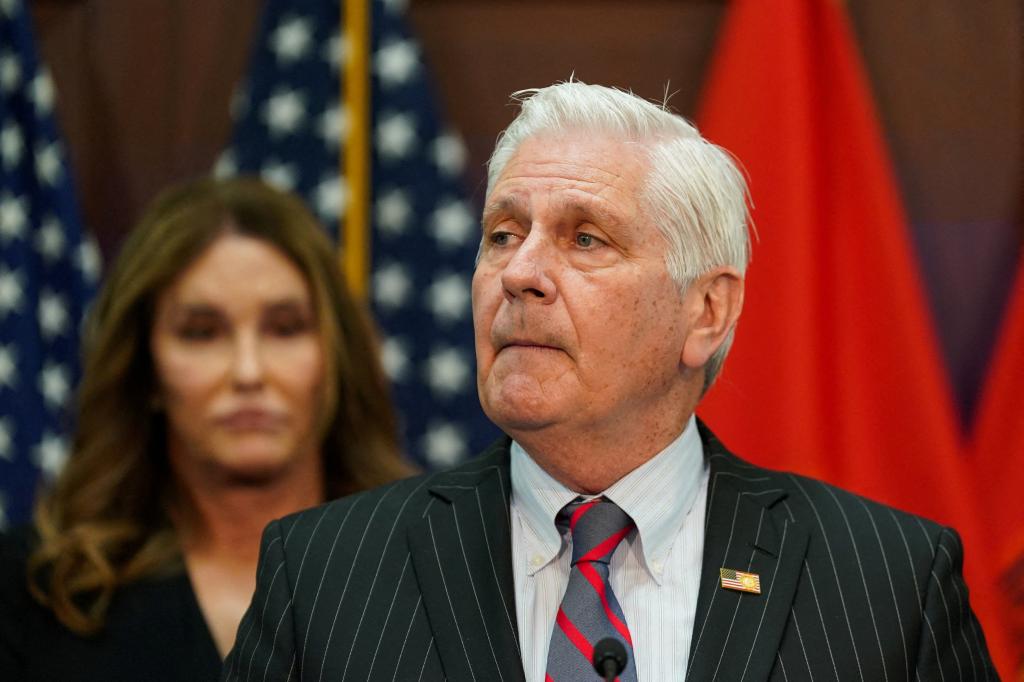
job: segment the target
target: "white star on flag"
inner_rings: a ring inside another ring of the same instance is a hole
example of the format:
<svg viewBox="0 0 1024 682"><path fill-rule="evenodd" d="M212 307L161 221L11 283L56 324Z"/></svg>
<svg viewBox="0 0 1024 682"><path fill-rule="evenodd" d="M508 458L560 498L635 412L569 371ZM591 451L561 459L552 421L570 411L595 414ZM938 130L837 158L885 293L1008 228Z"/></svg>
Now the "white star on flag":
<svg viewBox="0 0 1024 682"><path fill-rule="evenodd" d="M62 438L47 431L33 453L33 458L36 464L40 468L47 479L52 480L58 475L65 465L68 454L66 444Z"/></svg>
<svg viewBox="0 0 1024 682"><path fill-rule="evenodd" d="M39 380L39 388L48 405L54 408L62 408L70 393L70 384L66 368L58 364L47 362L40 373Z"/></svg>
<svg viewBox="0 0 1024 682"><path fill-rule="evenodd" d="M270 159L263 166L260 171L260 175L263 180L277 188L286 191L292 191L295 187L298 180L299 172L297 167L293 164L286 164L274 159Z"/></svg>
<svg viewBox="0 0 1024 682"><path fill-rule="evenodd" d="M21 274L16 271L10 271L0 264L0 320L9 312L20 310L23 299L23 286Z"/></svg>
<svg viewBox="0 0 1024 682"><path fill-rule="evenodd" d="M28 223L28 212L26 199L6 192L0 200L0 239L7 241L23 236Z"/></svg>
<svg viewBox="0 0 1024 682"><path fill-rule="evenodd" d="M96 243L93 239L86 237L79 245L76 250L75 259L75 263L86 281L96 283L99 279L100 271L102 264L102 257Z"/></svg>
<svg viewBox="0 0 1024 682"><path fill-rule="evenodd" d="M11 461L13 457L12 445L13 443L13 435L15 428L13 421L10 417L2 417L0 420L0 458Z"/></svg>
<svg viewBox="0 0 1024 682"><path fill-rule="evenodd" d="M378 228L387 235L398 235L405 231L412 212L408 193L403 190L393 188L380 193L375 204L375 215Z"/></svg>
<svg viewBox="0 0 1024 682"><path fill-rule="evenodd" d="M47 262L51 262L62 257L66 241L62 225L52 214L44 220L36 235L35 244L37 249Z"/></svg>
<svg viewBox="0 0 1024 682"><path fill-rule="evenodd" d="M294 62L303 58L309 51L312 45L312 35L308 20L297 17L283 22L279 25L270 38L271 49L276 53L278 60L284 63Z"/></svg>
<svg viewBox="0 0 1024 682"><path fill-rule="evenodd" d="M38 309L38 317L40 328L44 338L51 339L65 333L69 321L66 304L61 296L51 291L45 290L40 293Z"/></svg>
<svg viewBox="0 0 1024 682"><path fill-rule="evenodd" d="M383 4L387 10L389 12L393 14L404 14L408 5L408 0L382 0Z"/></svg>
<svg viewBox="0 0 1024 682"><path fill-rule="evenodd" d="M408 156L417 142L417 138L414 119L410 115L402 113L391 113L381 117L377 124L376 135L376 149L381 158L388 161L393 161Z"/></svg>
<svg viewBox="0 0 1024 682"><path fill-rule="evenodd" d="M225 178L233 176L238 173L237 161L232 150L227 150L222 153L215 163L213 171L214 176L218 178Z"/></svg>
<svg viewBox="0 0 1024 682"><path fill-rule="evenodd" d="M328 64L334 73L339 73L342 64L346 63L348 58L348 41L338 32L334 32L327 41L325 41L321 56Z"/></svg>
<svg viewBox="0 0 1024 682"><path fill-rule="evenodd" d="M419 56L416 47L411 41L405 40L388 43L379 49L374 57L374 68L384 87L395 87L405 84L415 73L419 66Z"/></svg>
<svg viewBox="0 0 1024 682"><path fill-rule="evenodd" d="M11 93L18 87L21 77L21 66L16 56L6 52L0 55L0 91L7 93Z"/></svg>
<svg viewBox="0 0 1024 682"><path fill-rule="evenodd" d="M45 183L51 187L56 185L61 180L61 152L56 142L47 144L37 151L35 160L37 176Z"/></svg>
<svg viewBox="0 0 1024 682"><path fill-rule="evenodd" d="M442 248L452 248L464 245L476 233L476 222L465 203L460 200L450 200L439 206L432 216L431 221L432 233Z"/></svg>
<svg viewBox="0 0 1024 682"><path fill-rule="evenodd" d="M438 276L427 290L428 306L436 317L443 322L452 322L463 318L468 311L470 300L469 288L462 274L451 273Z"/></svg>
<svg viewBox="0 0 1024 682"><path fill-rule="evenodd" d="M464 171L467 155L467 151L460 137L452 132L447 132L436 138L432 146L432 153L435 164L447 175L456 176Z"/></svg>
<svg viewBox="0 0 1024 682"><path fill-rule="evenodd" d="M400 339L389 337L384 339L381 345L381 361L385 371L391 381L396 382L402 381L406 375L409 364L409 354L405 342Z"/></svg>
<svg viewBox="0 0 1024 682"><path fill-rule="evenodd" d="M15 360L15 350L13 345L0 345L0 388L4 387L15 388L17 381L17 366Z"/></svg>
<svg viewBox="0 0 1024 682"><path fill-rule="evenodd" d="M44 71L40 71L31 82L30 97L36 108L37 113L41 115L46 115L52 112L55 98L53 84L48 74Z"/></svg>
<svg viewBox="0 0 1024 682"><path fill-rule="evenodd" d="M398 308L405 304L409 296L412 284L405 267L399 263L389 263L378 268L373 277L373 289L374 299L377 305L387 308Z"/></svg>
<svg viewBox="0 0 1024 682"><path fill-rule="evenodd" d="M3 165L7 169L11 169L21 161L24 145L21 133L13 123L8 123L0 132L0 159Z"/></svg>
<svg viewBox="0 0 1024 682"><path fill-rule="evenodd" d="M427 360L427 380L434 393L443 396L458 393L466 386L469 378L469 364L461 351L456 348L441 348L435 350Z"/></svg>
<svg viewBox="0 0 1024 682"><path fill-rule="evenodd" d="M347 198L347 185L342 177L337 173L332 173L323 178L314 190L314 204L320 217L325 220L341 215L345 210Z"/></svg>
<svg viewBox="0 0 1024 682"><path fill-rule="evenodd" d="M349 123L347 110L344 110L338 106L331 106L324 111L320 118L318 129L318 133L325 143L334 148L338 148L342 139L347 137Z"/></svg>
<svg viewBox="0 0 1024 682"><path fill-rule="evenodd" d="M456 426L446 422L432 424L424 436L423 448L430 464L436 467L445 468L455 465L461 461L467 456L466 439L464 433Z"/></svg>
<svg viewBox="0 0 1024 682"><path fill-rule="evenodd" d="M282 136L296 132L303 122L306 115L304 100L301 94L293 91L280 91L270 97L267 101L263 111L263 118L272 136Z"/></svg>

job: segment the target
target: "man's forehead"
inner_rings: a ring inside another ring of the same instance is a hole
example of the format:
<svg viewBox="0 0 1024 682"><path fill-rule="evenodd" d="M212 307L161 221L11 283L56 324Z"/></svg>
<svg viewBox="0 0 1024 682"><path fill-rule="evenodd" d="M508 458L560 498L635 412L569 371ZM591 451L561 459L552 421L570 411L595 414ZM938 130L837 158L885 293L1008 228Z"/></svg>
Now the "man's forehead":
<svg viewBox="0 0 1024 682"><path fill-rule="evenodd" d="M610 204L599 196L583 192L557 191L544 197L544 207L548 210L555 210L564 214L595 215L603 217L610 221L615 219L615 214L623 207L617 204ZM511 190L505 193L496 192L493 200L486 205L483 213L485 221L488 217L505 215L518 216L530 215L534 207L527 192Z"/></svg>
<svg viewBox="0 0 1024 682"><path fill-rule="evenodd" d="M641 146L603 134L588 136L579 131L569 131L564 133L543 133L530 137L521 144L505 165L496 180L486 203L487 208L510 210L521 208L534 183L541 183L544 189L572 194L574 190L599 196L609 188L632 192L645 180L650 168L650 158Z"/></svg>

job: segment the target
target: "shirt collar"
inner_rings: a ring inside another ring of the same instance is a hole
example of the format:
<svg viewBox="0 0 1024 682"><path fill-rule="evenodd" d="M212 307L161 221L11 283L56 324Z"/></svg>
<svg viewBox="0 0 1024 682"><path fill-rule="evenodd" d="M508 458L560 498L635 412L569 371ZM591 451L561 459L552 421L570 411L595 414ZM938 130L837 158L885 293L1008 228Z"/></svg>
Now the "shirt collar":
<svg viewBox="0 0 1024 682"><path fill-rule="evenodd" d="M661 579L661 570L687 514L691 511L703 477L704 454L695 418L691 416L683 432L662 451L609 487L602 494L623 509L635 521L647 569L658 583ZM554 521L558 511L579 495L546 473L518 443L513 442L511 449L511 473L512 499L523 521L524 540L542 561L531 562L527 572L530 576L557 556L563 542Z"/></svg>

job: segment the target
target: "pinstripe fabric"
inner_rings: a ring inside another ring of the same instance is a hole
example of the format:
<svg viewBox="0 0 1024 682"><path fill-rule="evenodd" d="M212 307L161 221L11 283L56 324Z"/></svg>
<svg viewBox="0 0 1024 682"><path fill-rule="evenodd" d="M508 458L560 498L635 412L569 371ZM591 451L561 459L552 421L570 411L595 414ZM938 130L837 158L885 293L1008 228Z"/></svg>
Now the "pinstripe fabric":
<svg viewBox="0 0 1024 682"><path fill-rule="evenodd" d="M701 588L686 680L771 680L948 681L997 679L976 619L969 608L962 576L962 548L954 531L812 480L754 467L736 458L701 424L711 471ZM718 569L723 566L760 574L762 595L745 594L718 588Z"/></svg>
<svg viewBox="0 0 1024 682"><path fill-rule="evenodd" d="M807 479L753 467L730 455L708 430L700 427L709 469L703 565L686 680L783 680L948 681L997 679L961 578L962 551L956 532ZM410 479L273 522L264 533L256 592L225 666L224 680L523 680L516 622L509 523L509 442L505 438L473 462L446 473ZM718 569L723 566L760 574L762 595L737 593L718 587Z"/></svg>

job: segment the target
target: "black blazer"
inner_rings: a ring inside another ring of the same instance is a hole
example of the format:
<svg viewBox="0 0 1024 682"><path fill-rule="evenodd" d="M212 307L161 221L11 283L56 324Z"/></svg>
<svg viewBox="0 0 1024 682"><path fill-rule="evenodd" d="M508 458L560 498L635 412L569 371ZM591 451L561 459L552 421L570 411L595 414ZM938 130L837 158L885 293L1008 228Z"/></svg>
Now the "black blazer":
<svg viewBox="0 0 1024 682"><path fill-rule="evenodd" d="M804 477L757 468L731 455L709 431L700 428L710 469L704 554L695 626L687 663L687 680L889 680L998 680L961 577L962 549L956 532ZM225 664L224 680L524 680L516 624L509 514L509 439L503 439L475 460L450 471L409 479L273 522L264 532L255 598L241 624L236 645ZM757 573L761 579L761 595L724 590L718 585L721 566Z"/></svg>
<svg viewBox="0 0 1024 682"><path fill-rule="evenodd" d="M104 680L144 680L148 682L204 682L218 680L221 669L221 659L203 616L184 567L170 575L138 581L115 591L102 631L92 636L76 635L58 621L51 610L42 606L30 595L26 580L26 561L36 541L35 535L26 527L0 535L0 682L90 682Z"/></svg>

